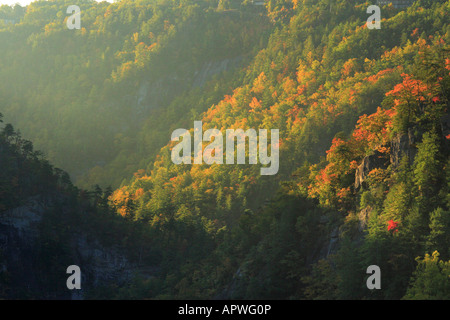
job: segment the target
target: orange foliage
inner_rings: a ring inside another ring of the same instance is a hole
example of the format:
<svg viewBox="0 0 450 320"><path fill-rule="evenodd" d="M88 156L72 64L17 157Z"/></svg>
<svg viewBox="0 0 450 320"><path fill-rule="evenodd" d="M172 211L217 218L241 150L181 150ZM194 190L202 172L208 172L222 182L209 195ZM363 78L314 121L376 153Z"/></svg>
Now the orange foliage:
<svg viewBox="0 0 450 320"><path fill-rule="evenodd" d="M383 145L386 145L389 139L390 132L392 131L392 120L396 113L396 110L393 108L384 110L378 107L377 112L369 116L365 115L361 116L357 123L356 129L354 131L352 135L352 139L358 144L366 145L370 149L378 149L383 147Z"/></svg>
<svg viewBox="0 0 450 320"><path fill-rule="evenodd" d="M364 78L364 80L366 80L372 83L376 82L380 79L387 74L391 73L392 72L396 70L392 68L389 68L381 71L380 71L375 75L374 75Z"/></svg>
<svg viewBox="0 0 450 320"><path fill-rule="evenodd" d="M253 92L256 94L260 94L264 91L265 87L265 82L266 84L267 78L263 71L254 81L252 91Z"/></svg>
<svg viewBox="0 0 450 320"><path fill-rule="evenodd" d="M144 195L144 189L142 188L140 188L136 190L134 195L134 199L136 200L140 198L140 197Z"/></svg>
<svg viewBox="0 0 450 320"><path fill-rule="evenodd" d="M351 72L354 71L355 66L355 62L356 58L354 58L346 61L343 66L341 73L343 77L347 77L350 76Z"/></svg>
<svg viewBox="0 0 450 320"><path fill-rule="evenodd" d="M412 97L413 100L425 101L424 93L429 90L428 86L421 80L413 79L411 75L402 73L403 82L395 86L394 89L386 93L386 97L391 95L405 99L409 101Z"/></svg>
<svg viewBox="0 0 450 320"><path fill-rule="evenodd" d="M260 101L259 102L257 98L253 97L252 100L249 105L251 109L251 111L253 111L258 110L262 108Z"/></svg>

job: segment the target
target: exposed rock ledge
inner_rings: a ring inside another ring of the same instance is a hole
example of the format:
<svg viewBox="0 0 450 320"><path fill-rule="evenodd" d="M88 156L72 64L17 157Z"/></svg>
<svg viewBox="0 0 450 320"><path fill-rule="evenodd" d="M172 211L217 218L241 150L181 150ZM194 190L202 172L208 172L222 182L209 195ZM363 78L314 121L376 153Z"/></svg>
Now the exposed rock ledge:
<svg viewBox="0 0 450 320"><path fill-rule="evenodd" d="M88 240L87 236L81 232L76 232L70 237L69 246L71 264L78 265L81 270L81 290L70 290L66 288L66 283L55 284L56 291L43 286L43 282L39 275L46 274L46 270L42 270L42 259L37 248L40 234L40 224L48 205L42 199L32 198L22 206L0 213L0 281L3 275L7 277L10 288L8 294L12 299L21 298L25 295L42 292L41 299L84 299L85 290L94 287L104 284L115 284L119 286L130 281L134 273L138 270L136 266L129 262L125 255L117 248L107 248L103 246L96 240ZM66 273L67 266L56 266L63 273L60 278L65 279L71 275Z"/></svg>
<svg viewBox="0 0 450 320"><path fill-rule="evenodd" d="M375 150L374 153L365 157L357 169L355 175L355 182L354 184L355 190L359 189L367 178L370 172L375 169L387 169L390 164L392 168L397 168L399 165L402 158L407 157L410 165L413 164L417 151L417 146L418 138L414 135L414 131L411 127L406 133L397 134L392 140L390 144L390 151L388 155Z"/></svg>

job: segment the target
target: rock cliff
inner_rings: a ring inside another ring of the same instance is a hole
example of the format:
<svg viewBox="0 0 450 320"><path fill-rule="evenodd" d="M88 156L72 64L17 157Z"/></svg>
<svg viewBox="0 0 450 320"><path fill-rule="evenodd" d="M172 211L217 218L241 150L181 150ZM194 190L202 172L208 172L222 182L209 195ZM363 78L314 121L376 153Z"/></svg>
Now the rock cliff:
<svg viewBox="0 0 450 320"><path fill-rule="evenodd" d="M130 281L136 269L135 265L127 260L126 255L117 248L104 246L98 241L78 230L71 233L68 239L62 239L56 248L43 241L41 229L44 215L51 205L41 198L35 196L19 207L0 213L0 288L0 294L7 298L18 299L26 298L39 299L84 299L86 291L98 286L115 284L120 286ZM71 275L66 273L67 266L74 264L81 268L81 289L68 290L66 284L66 279ZM54 265L53 261L67 261L67 265ZM47 253L44 249L48 245ZM64 260L60 256L65 256Z"/></svg>

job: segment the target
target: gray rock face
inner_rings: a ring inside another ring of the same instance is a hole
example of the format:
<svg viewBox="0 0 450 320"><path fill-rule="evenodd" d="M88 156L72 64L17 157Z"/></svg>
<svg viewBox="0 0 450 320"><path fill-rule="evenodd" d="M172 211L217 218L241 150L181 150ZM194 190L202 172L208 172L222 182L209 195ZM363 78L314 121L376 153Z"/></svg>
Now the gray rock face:
<svg viewBox="0 0 450 320"><path fill-rule="evenodd" d="M172 99L175 93L179 93L190 88L202 87L215 76L232 69L238 67L242 60L241 56L233 58L216 61L210 61L206 62L197 70L189 70L192 68L188 65L183 66L184 72L175 72L156 79L149 78L142 81L137 92L137 96L132 98L136 100L136 111L137 115L142 115L148 110L166 106Z"/></svg>
<svg viewBox="0 0 450 320"><path fill-rule="evenodd" d="M402 157L406 156L408 159L411 166L417 153L416 143L417 143L416 138L413 133L412 129L409 129L407 134L397 134L391 142L390 161L391 165L395 168L399 166Z"/></svg>
<svg viewBox="0 0 450 320"><path fill-rule="evenodd" d="M369 217L372 211L372 208L369 206L360 211L358 214L358 221L359 219L358 229L361 233L362 232L365 230L369 220Z"/></svg>
<svg viewBox="0 0 450 320"><path fill-rule="evenodd" d="M384 154L374 150L374 154L365 157L360 165L357 169L355 175L355 183L354 185L355 189L359 189L367 178L368 173L372 170L377 168L386 169L390 164L393 169L398 167L402 158L407 157L410 165L413 164L417 151L416 145L421 137L417 138L412 128L410 128L407 133L399 133L393 138L390 144L389 160Z"/></svg>
<svg viewBox="0 0 450 320"><path fill-rule="evenodd" d="M386 169L388 165L386 155L377 151L375 151L373 155L366 156L363 160L357 169L355 175L355 189L359 189L367 178L368 174L374 169L379 168Z"/></svg>
<svg viewBox="0 0 450 320"><path fill-rule="evenodd" d="M19 291L25 292L39 289L39 282L36 276L35 249L35 244L39 234L38 226L41 221L44 210L40 204L37 198L30 200L22 206L0 213L0 275L4 278L8 278L9 282ZM17 292L10 292L14 298Z"/></svg>
<svg viewBox="0 0 450 320"><path fill-rule="evenodd" d="M232 59L226 59L219 61L213 62L211 61L204 64L200 70L195 72L193 84L194 87L201 87L209 80L214 76L231 69L237 66L242 59L242 57L237 57Z"/></svg>
<svg viewBox="0 0 450 320"><path fill-rule="evenodd" d="M77 234L72 240L73 264L80 266L82 277L82 283L86 284L91 287L108 284L116 284L120 286L125 284L131 280L136 267L128 261L125 255L116 248L106 248L96 241L89 241L85 234ZM81 290L72 290L72 299L78 300L84 297L83 285Z"/></svg>
<svg viewBox="0 0 450 320"><path fill-rule="evenodd" d="M68 251L70 264L65 266L55 266L62 273L55 278L67 279L70 275L65 273L67 268L71 264L79 266L81 271L81 290L68 290L65 282L54 284L56 291L51 288L43 287L43 282L38 275L49 274L43 265L41 253L39 249L40 235L40 226L44 214L47 209L46 204L38 198L30 199L23 206L0 213L0 287L2 286L2 279L7 279L9 289L6 295L12 298L21 298L29 296L35 297L36 292L42 292L42 299L83 299L87 289L106 284L122 285L130 281L136 270L136 266L129 262L125 255L118 248L104 247L96 240L88 239L87 235L80 232L73 233L70 237ZM4 293L0 288L0 295Z"/></svg>

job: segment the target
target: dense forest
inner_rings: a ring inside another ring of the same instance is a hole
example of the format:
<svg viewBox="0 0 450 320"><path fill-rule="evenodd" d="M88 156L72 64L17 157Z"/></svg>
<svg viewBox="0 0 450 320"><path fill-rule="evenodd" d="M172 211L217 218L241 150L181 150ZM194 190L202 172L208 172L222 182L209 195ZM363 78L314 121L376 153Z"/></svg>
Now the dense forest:
<svg viewBox="0 0 450 320"><path fill-rule="evenodd" d="M122 0L115 3L61 0L32 2L29 6L0 6L0 227L3 215L35 198L46 203L33 251L39 263L33 267L37 275L31 288L20 282L20 271L9 271L7 250L0 245L0 298L35 298L64 297L65 267L72 264L74 235L82 233L106 246L118 248L135 268L132 276L124 282L96 283L82 292L87 299L450 299L450 101L450 1L416 0L408 8L397 8L391 4L381 8L381 29L367 28L367 1L323 0L268 0L263 6L247 0ZM173 164L171 134L177 127L193 131L193 121L202 121L204 129L279 129L279 173L267 176L259 174L262 164ZM68 30L66 8L75 3L81 8L81 30ZM368 266L379 265L382 282L380 290L369 290L366 284ZM2 19L14 19L15 23L2 23Z"/></svg>

